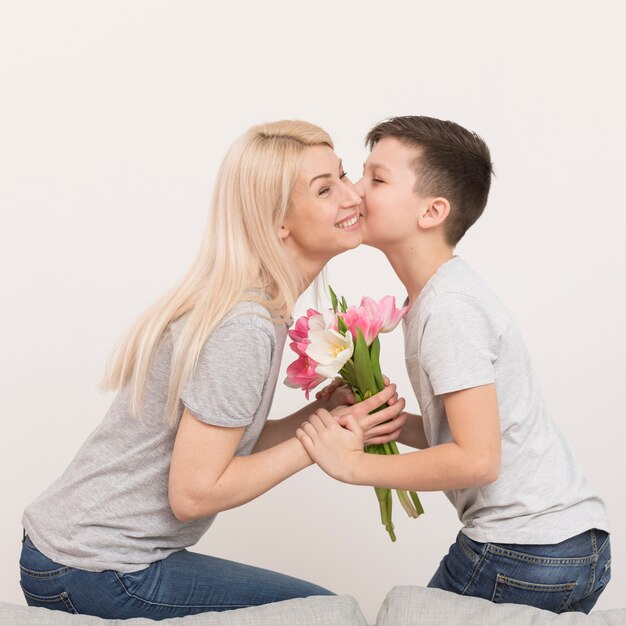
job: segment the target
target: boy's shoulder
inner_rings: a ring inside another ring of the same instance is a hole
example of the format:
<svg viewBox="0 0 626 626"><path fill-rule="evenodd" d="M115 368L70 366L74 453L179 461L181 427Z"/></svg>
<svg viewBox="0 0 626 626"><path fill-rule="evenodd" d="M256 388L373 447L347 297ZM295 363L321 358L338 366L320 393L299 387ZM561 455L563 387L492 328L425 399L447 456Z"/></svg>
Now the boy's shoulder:
<svg viewBox="0 0 626 626"><path fill-rule="evenodd" d="M502 327L507 325L510 321L510 316L496 295L482 277L465 262L461 257L456 256L440 266L421 292L416 302L417 313L416 317L420 318L423 325L432 315L444 315L448 318L455 316L460 318L471 317L478 315L489 319L497 326Z"/></svg>
<svg viewBox="0 0 626 626"><path fill-rule="evenodd" d="M440 266L427 283L420 295L426 301L447 294L455 294L478 298L492 295L487 283L459 256L455 256Z"/></svg>

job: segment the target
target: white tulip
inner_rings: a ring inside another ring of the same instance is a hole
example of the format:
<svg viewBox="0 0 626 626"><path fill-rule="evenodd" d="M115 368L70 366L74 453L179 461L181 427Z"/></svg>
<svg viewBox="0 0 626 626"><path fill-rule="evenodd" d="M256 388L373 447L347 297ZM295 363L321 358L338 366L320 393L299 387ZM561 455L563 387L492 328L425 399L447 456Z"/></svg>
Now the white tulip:
<svg viewBox="0 0 626 626"><path fill-rule="evenodd" d="M306 348L306 354L312 359L317 362L316 373L327 378L332 378L336 377L347 361L353 356L354 346L352 335L348 332L345 336L332 328L327 327L322 330L310 330L309 335L310 342Z"/></svg>

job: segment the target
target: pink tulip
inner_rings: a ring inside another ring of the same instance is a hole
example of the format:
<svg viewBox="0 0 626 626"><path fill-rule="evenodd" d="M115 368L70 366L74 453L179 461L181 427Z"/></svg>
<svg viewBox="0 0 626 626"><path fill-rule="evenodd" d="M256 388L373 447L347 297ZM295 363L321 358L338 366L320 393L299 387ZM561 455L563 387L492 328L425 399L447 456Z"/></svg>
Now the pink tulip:
<svg viewBox="0 0 626 626"><path fill-rule="evenodd" d="M293 329L288 332L289 336L293 341L300 342L308 342L309 326L310 318L321 314L313 309L308 309L306 314L298 319L295 324Z"/></svg>
<svg viewBox="0 0 626 626"><path fill-rule="evenodd" d="M385 333L393 330L409 310L409 306L397 309L394 296L384 296L377 304L372 298L364 297L361 302L359 309L364 311L364 317L380 322L379 332Z"/></svg>
<svg viewBox="0 0 626 626"><path fill-rule="evenodd" d="M327 378L316 373L317 363L309 357L303 351L307 344L303 343L293 343L289 345L296 353L300 355L298 359L289 365L287 369L287 376L285 380L285 384L293 388L299 388L305 391L306 398L308 401L310 391Z"/></svg>
<svg viewBox="0 0 626 626"><path fill-rule="evenodd" d="M372 312L361 305L358 309L352 305L345 313L339 313L352 335L356 342L357 336L357 327L360 329L368 346L374 341L380 331L381 327L382 321L377 314L376 310L372 316Z"/></svg>

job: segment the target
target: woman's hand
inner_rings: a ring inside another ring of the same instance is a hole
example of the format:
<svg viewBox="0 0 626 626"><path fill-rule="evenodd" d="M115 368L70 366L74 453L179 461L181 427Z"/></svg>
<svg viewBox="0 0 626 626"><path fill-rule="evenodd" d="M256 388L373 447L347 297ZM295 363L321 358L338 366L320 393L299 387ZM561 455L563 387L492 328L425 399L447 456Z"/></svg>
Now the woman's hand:
<svg viewBox="0 0 626 626"><path fill-rule="evenodd" d="M347 415L343 418L345 423L345 428L338 424L336 418L324 409L318 409L296 432L296 436L302 444L311 458L330 476L343 482L351 482L354 468L364 454L363 447L364 443L363 432L356 419L351 415Z"/></svg>
<svg viewBox="0 0 626 626"><path fill-rule="evenodd" d="M346 405L351 405L356 404L357 400L354 394L348 385L340 378L336 378L331 382L315 394L315 399L326 404L325 408L329 411L339 406ZM390 385L390 380L384 375L383 380L386 387Z"/></svg>
<svg viewBox="0 0 626 626"><path fill-rule="evenodd" d="M404 397L399 399L395 384L389 384L384 390L365 400L350 406L341 406L334 409L330 412L341 426L347 426L347 416L353 416L362 431L365 445L381 444L397 440L407 420L407 415L404 411L405 403ZM374 413L370 413L385 403L390 406Z"/></svg>
<svg viewBox="0 0 626 626"><path fill-rule="evenodd" d="M324 403L327 410L330 411L339 406L351 405L357 402L355 395L347 384L342 379L334 379L331 383L316 393L316 400Z"/></svg>

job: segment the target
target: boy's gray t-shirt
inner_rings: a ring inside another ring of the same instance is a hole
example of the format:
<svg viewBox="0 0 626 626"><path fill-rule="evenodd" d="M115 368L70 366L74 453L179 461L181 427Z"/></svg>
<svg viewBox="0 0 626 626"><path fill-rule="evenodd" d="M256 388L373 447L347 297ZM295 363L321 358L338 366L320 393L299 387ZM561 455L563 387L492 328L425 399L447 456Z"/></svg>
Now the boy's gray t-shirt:
<svg viewBox="0 0 626 626"><path fill-rule="evenodd" d="M494 483L479 487L447 491L446 495L456 507L466 535L479 542L534 544L557 543L591 528L608 531L608 521L604 504L587 483L566 441L547 412L543 397L521 336L510 316L480 277L458 256L440 266L423 289L403 321L407 370L421 410L426 437L431 447L453 441L444 407L443 394L495 383L500 417L501 441L501 467L498 479Z"/></svg>
<svg viewBox="0 0 626 626"><path fill-rule="evenodd" d="M184 324L184 317L170 324L160 342L149 374L141 417L130 417L128 386L118 394L100 425L94 430L60 478L26 508L23 519L24 528L37 548L51 559L65 565L92 571L114 570L126 573L142 569L174 552L195 544L211 525L215 516L182 523L173 515L168 498L169 469L177 428L166 423L163 416L166 404L173 345ZM241 301L220 323L203 347L195 370L184 390L179 418L185 407L198 419L208 424L229 427L246 426L236 455L250 454L266 421L275 389L287 328L271 321L268 311L259 304Z"/></svg>

